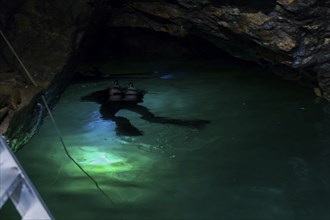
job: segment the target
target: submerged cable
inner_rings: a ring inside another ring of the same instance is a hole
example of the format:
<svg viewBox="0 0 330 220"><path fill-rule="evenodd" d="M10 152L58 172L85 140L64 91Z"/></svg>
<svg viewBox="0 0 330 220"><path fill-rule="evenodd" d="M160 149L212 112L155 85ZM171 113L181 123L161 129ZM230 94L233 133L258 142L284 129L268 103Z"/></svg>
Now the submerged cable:
<svg viewBox="0 0 330 220"><path fill-rule="evenodd" d="M29 72L26 68L25 66L17 54L14 49L9 42L2 31L3 30L0 30L0 34L1 34L4 40L7 44L13 54L20 64L30 80L35 87L38 87L37 83L35 81Z"/></svg>
<svg viewBox="0 0 330 220"><path fill-rule="evenodd" d="M86 176L92 180L99 191L116 207L116 205L114 201L101 189L96 180L81 167L70 154L67 148L62 135L58 127L49 107L45 98L44 95L41 95L44 104L50 117L54 127L58 135L63 147L66 154L71 160ZM9 48L16 58L20 64L30 80L35 87L39 87L35 81L17 54L14 49L9 42L2 31L0 29L0 33L4 40L7 44Z"/></svg>
<svg viewBox="0 0 330 220"><path fill-rule="evenodd" d="M94 182L97 188L114 206L116 206L115 202L100 188L96 180L81 167L79 163L75 161L75 160L70 154L67 148L60 131L53 116L50 112L49 106L46 103L45 97L42 94L42 98L46 108L49 113L49 115L57 133L58 133L58 135L63 147L66 154L79 169L88 177Z"/></svg>

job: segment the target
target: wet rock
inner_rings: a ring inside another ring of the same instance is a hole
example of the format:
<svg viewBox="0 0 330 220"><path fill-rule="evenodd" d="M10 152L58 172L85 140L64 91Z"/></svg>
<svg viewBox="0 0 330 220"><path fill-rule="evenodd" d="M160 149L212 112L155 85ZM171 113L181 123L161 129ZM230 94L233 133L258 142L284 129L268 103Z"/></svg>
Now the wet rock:
<svg viewBox="0 0 330 220"><path fill-rule="evenodd" d="M4 119L8 114L9 110L7 107L4 107L0 108L0 123L2 123Z"/></svg>
<svg viewBox="0 0 330 220"><path fill-rule="evenodd" d="M267 10L246 10L255 7L248 7L250 3L245 5L235 1L171 1L143 2L129 1L120 8L115 9L108 23L108 27L121 27L125 26L145 28L160 32L166 32L171 35L184 37L191 34L207 40L236 57L257 62L262 61L272 65L275 73L277 66L286 66L289 70L283 78L292 79L305 85L310 80L311 86L315 82L326 94L330 93L330 88L327 82L329 69L328 65L330 50L329 44L330 28L328 22L330 18L330 1L312 0L286 0L268 1L264 5ZM324 97L330 100L327 95ZM293 73L294 77L289 75Z"/></svg>
<svg viewBox="0 0 330 220"><path fill-rule="evenodd" d="M9 103L10 95L6 94L0 94L0 108L7 107L8 103Z"/></svg>
<svg viewBox="0 0 330 220"><path fill-rule="evenodd" d="M83 59L82 55L84 51L88 50L89 42L85 37L92 39L94 34L102 23L102 19L107 16L107 1L98 1L93 4L87 1L66 1L62 0L48 1L42 1L30 0L26 1L16 0L9 1L5 0L0 0L1 7L0 12L0 27L10 42L20 58L37 84L36 88L30 81L25 72L2 39L0 41L0 63L0 69L6 69L11 68L17 71L23 79L19 81L23 94L23 101L19 108L13 110L11 117L1 129L9 139L13 140L13 148L17 149L24 144L35 131L41 121L39 115L32 112L39 112L37 102L40 101L40 95L44 94L51 107L58 99L72 78L74 73L74 69L79 60Z"/></svg>
<svg viewBox="0 0 330 220"><path fill-rule="evenodd" d="M173 1L175 2L179 5L187 9L195 9L199 7L202 7L206 5L210 4L210 2L206 0L193 0L189 1L183 0L175 0L177 1Z"/></svg>
<svg viewBox="0 0 330 220"><path fill-rule="evenodd" d="M8 107L11 109L16 110L21 102L21 96L19 90L15 87L9 84L0 84L1 85L0 90L0 108L3 107Z"/></svg>

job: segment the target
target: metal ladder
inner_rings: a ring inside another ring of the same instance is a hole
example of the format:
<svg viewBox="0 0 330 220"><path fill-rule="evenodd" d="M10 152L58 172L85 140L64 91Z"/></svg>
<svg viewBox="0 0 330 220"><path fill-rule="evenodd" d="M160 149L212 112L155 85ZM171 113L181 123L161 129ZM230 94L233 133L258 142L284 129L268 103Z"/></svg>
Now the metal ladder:
<svg viewBox="0 0 330 220"><path fill-rule="evenodd" d="M12 151L9 147L5 139L0 134L0 209L1 209L9 197L15 206L17 210L21 216L23 220L50 220L54 219L37 191L28 177L17 159Z"/></svg>

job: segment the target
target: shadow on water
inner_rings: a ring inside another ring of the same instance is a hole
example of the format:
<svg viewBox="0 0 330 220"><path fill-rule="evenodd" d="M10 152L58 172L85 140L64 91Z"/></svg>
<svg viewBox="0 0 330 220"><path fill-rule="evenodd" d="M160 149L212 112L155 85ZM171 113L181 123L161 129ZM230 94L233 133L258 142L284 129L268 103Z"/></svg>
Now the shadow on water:
<svg viewBox="0 0 330 220"><path fill-rule="evenodd" d="M136 113L142 116L140 118L151 123L168 124L176 125L181 126L188 127L196 129L203 129L205 125L211 122L207 120L194 119L190 120L176 119L166 117L162 117L156 116L146 107L138 103L143 102L143 96L146 92L141 90L139 91L141 95L137 102L126 102L122 101L110 102L108 100L108 89L103 90L97 91L86 95L86 96L81 97L81 101L94 102L100 104L100 111L102 119L107 120L113 120L116 124L116 134L119 136L139 136L143 135L143 131L135 127L131 123L127 118L120 116L115 115L121 110L128 110Z"/></svg>

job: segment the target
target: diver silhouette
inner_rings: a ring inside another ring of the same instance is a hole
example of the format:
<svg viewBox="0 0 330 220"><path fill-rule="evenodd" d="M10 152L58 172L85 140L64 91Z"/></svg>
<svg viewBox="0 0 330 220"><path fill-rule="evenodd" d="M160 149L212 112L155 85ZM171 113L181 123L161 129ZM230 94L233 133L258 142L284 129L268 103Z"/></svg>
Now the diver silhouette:
<svg viewBox="0 0 330 220"><path fill-rule="evenodd" d="M128 110L140 114L141 116L140 118L147 121L151 123L170 124L198 129L201 129L207 124L211 122L207 120L200 120L196 119L192 120L172 119L173 118L155 116L148 108L139 104L139 103L143 102L143 97L146 91L138 90L139 94L139 99L136 101L125 101L123 98L123 101L109 101L109 91L110 87L106 89L102 90L91 93L85 96L81 97L81 101L86 101L95 102L100 104L100 112L102 119L107 120L113 120L116 124L116 134L119 136L138 136L143 135L144 132L133 126L127 118L120 116L115 115L121 110Z"/></svg>

